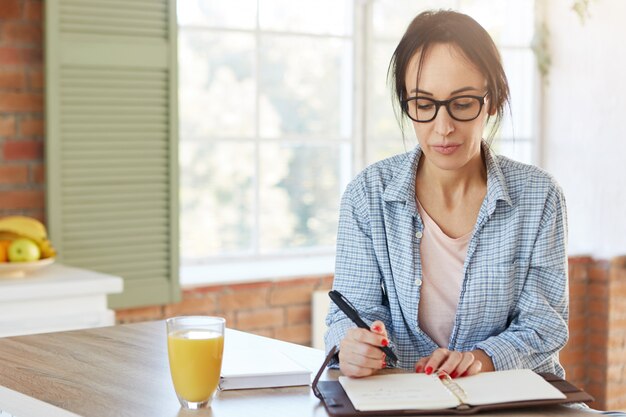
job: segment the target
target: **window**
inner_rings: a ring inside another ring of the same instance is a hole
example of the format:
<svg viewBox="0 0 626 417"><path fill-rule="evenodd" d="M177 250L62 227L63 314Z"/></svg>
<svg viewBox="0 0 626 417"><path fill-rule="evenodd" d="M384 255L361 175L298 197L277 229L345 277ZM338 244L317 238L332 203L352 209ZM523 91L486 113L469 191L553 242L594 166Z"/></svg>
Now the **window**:
<svg viewBox="0 0 626 417"><path fill-rule="evenodd" d="M534 24L534 1L526 0L507 2L492 0L421 1L395 0L319 0L312 2L281 0L183 0L178 3L179 35L179 79L181 196L181 283L250 278L249 271L269 277L331 271L340 195L354 174L370 163L414 147L414 137L402 139L391 106L389 88L386 81L387 67L394 48L411 18L423 9L447 7L467 12L485 26L500 45L511 86L513 120L506 119L496 139L496 150L529 163L534 135L535 69L530 45Z"/></svg>

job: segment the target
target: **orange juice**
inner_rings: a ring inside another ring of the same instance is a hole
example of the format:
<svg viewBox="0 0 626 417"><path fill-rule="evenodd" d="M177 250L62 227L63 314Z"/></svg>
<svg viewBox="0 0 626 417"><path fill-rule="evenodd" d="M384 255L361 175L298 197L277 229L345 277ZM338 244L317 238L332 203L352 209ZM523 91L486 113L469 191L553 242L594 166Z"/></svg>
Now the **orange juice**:
<svg viewBox="0 0 626 417"><path fill-rule="evenodd" d="M184 329L168 334L168 351L171 374L176 393L185 400L192 402L202 402L211 398L218 385L220 376L224 342L223 334L208 330L202 330Z"/></svg>

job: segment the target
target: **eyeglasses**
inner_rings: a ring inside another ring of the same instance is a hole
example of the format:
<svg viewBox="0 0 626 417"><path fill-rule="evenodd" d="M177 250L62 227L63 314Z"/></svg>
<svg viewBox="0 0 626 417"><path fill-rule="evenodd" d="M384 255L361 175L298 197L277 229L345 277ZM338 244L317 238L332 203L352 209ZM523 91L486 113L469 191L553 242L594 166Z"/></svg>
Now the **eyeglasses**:
<svg viewBox="0 0 626 417"><path fill-rule="evenodd" d="M485 102L485 98L487 94L483 96L464 95L454 97L448 100L439 101L426 97L412 97L401 101L403 110L413 121L423 123L429 122L435 119L441 106L445 106L448 113L454 120L461 121L470 121L476 119L479 115Z"/></svg>

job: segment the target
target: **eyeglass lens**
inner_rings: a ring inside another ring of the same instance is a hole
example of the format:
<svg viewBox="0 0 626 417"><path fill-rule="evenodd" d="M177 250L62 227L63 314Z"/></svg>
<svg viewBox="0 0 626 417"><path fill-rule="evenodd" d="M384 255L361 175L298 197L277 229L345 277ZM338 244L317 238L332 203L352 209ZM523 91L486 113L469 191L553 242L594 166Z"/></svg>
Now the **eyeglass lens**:
<svg viewBox="0 0 626 417"><path fill-rule="evenodd" d="M481 108L481 103L479 99L474 97L459 97L453 99L447 103L447 109L452 117L458 120L471 120L476 118L480 112ZM419 98L409 101L408 106L409 116L418 121L428 121L433 120L436 116L438 108L436 102L428 98Z"/></svg>

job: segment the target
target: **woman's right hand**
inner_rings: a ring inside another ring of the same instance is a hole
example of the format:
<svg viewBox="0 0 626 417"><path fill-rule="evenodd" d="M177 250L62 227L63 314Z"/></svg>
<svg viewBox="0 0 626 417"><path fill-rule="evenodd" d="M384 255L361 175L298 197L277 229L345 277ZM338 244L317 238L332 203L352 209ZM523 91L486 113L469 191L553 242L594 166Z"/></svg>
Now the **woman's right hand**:
<svg viewBox="0 0 626 417"><path fill-rule="evenodd" d="M344 375L352 377L363 377L368 376L385 367L385 354L379 347L389 345L388 338L384 324L380 321L374 321L371 326L370 331L359 328L353 328L347 331L346 335L340 344L339 357L340 370Z"/></svg>

